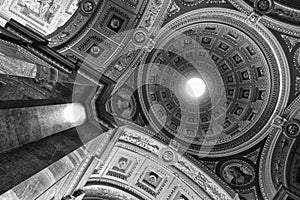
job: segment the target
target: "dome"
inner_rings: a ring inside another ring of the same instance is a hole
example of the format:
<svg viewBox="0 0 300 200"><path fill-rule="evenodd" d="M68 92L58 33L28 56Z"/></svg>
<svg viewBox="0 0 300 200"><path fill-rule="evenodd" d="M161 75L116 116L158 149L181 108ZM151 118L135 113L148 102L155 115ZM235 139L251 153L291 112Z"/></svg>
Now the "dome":
<svg viewBox="0 0 300 200"><path fill-rule="evenodd" d="M272 49L267 42L267 38L263 38L259 32L239 19L228 18L223 13L218 16L211 13L205 19L199 20L195 23L182 23L181 19L169 23L169 27L175 26L177 30L167 31L157 37L157 44L148 57L145 65L139 68L139 80L143 85L140 91L140 97L144 110L152 128L167 138L177 140L189 153L216 155L220 153L230 153L242 149L243 145L248 142L262 139L259 134L276 111L281 93L280 70ZM196 98L190 95L186 85L192 79L204 80L205 85L198 84L197 90L202 90L203 94ZM180 22L184 25L179 27Z"/></svg>

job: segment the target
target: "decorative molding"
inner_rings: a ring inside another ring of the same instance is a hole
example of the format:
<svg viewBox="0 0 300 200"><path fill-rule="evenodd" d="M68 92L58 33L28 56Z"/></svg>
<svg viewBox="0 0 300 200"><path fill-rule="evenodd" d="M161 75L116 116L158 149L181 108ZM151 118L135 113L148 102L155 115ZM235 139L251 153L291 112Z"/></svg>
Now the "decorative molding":
<svg viewBox="0 0 300 200"><path fill-rule="evenodd" d="M139 198L135 197L132 195L128 193L118 189L110 186L93 185L91 186L86 186L85 185L84 190L86 194L85 197L90 197L105 198L117 200L139 200Z"/></svg>
<svg viewBox="0 0 300 200"><path fill-rule="evenodd" d="M255 164L257 164L259 160L258 161L259 157L260 148L258 149L257 149L254 151L248 154L243 156L245 158L246 158L251 161Z"/></svg>
<svg viewBox="0 0 300 200"><path fill-rule="evenodd" d="M298 26L290 25L269 17L265 15L264 14L259 22L266 26L273 29L286 34L295 36L300 37L300 30ZM238 0L228 0L233 6L243 13L249 16L252 12L253 10L253 8L244 1Z"/></svg>
<svg viewBox="0 0 300 200"><path fill-rule="evenodd" d="M208 176L203 172L196 168L184 159L182 158L180 158L175 165L175 166L183 172L188 176L192 178L196 183L214 199L219 200L228 200L232 199L229 195L225 193L225 191L218 187L216 183Z"/></svg>
<svg viewBox="0 0 300 200"><path fill-rule="evenodd" d="M175 1L173 1L168 10L168 17L170 17L181 11L181 8L177 5Z"/></svg>
<svg viewBox="0 0 300 200"><path fill-rule="evenodd" d="M300 42L300 39L298 38L297 38L290 36L282 34L281 35L281 36L284 40L290 52L292 52L293 48Z"/></svg>
<svg viewBox="0 0 300 200"><path fill-rule="evenodd" d="M237 28L243 27L242 29L253 33L253 29L258 34L253 34L253 40L261 42L261 46L270 66L278 66L270 69L274 75L274 79L272 84L277 93L272 92L270 98L270 104L266 107L270 108L264 111L269 113L268 117L258 118L266 121L259 129L256 125L250 133L252 133L252 138L246 133L247 137L243 138L243 146L248 148L255 145L265 137L267 136L266 131L269 127L274 116L279 114L283 111L288 100L288 95L285 93L289 91L290 82L289 79L289 67L287 59L283 50L279 42L270 32L270 31L259 22L255 24L248 24L243 23L248 20L248 16L239 12L222 8L216 8L213 10L204 8L196 11L192 11L184 14L166 24L164 27L157 32L153 40L159 45L163 45L167 42L166 38L170 37L187 25L197 23L208 21L221 22ZM223 148L223 147L219 150L222 155L229 155L243 151L246 148L237 147L232 143ZM142 109L147 113L148 111L145 104L141 102ZM143 82L141 76L139 76L137 83ZM139 92L139 98L143 100L142 92ZM211 153L210 156L218 156ZM198 153L196 149L194 153ZM228 148L228 151L223 149ZM273 55L279 55L276 57ZM272 110L270 106L273 106ZM148 121L152 121L149 118ZM237 143L241 144L242 142Z"/></svg>

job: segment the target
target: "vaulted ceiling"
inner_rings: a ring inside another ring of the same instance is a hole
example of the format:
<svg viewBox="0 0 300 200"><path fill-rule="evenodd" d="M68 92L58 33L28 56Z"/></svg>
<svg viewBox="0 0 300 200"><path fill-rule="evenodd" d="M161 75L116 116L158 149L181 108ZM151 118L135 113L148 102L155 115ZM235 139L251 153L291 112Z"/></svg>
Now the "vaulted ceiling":
<svg viewBox="0 0 300 200"><path fill-rule="evenodd" d="M85 98L86 113L98 122L108 120L121 129L109 156L107 151L102 166L98 165L85 186L86 199L148 199L234 199L237 191L240 199L290 199L297 199L300 195L300 135L299 95L300 91L300 3L295 0L146 0L72 0L64 2L57 0L49 4L40 2L4 1L0 2L0 7L4 9L0 16L6 19L14 19L33 30L47 39L49 47L65 57L78 68L63 79L68 83L64 84L29 79L35 73L32 69L25 78L5 76L0 76L0 98L3 102L13 100L59 98L69 102L76 98ZM200 78L204 83L204 94L199 97L191 97L186 89L187 82L192 78ZM108 80L105 86L93 85L89 88L81 85L71 84L69 79L77 83L82 82L82 76L97 82L104 79ZM44 73L39 73L39 77L63 77L58 70L44 68ZM12 65L13 61L2 55L2 64ZM38 5L47 12L34 12ZM107 89L106 93L101 93L102 86ZM33 63L32 58L22 55ZM16 75L24 73L13 70ZM3 66L2 73L8 73ZM203 182L210 182L203 186ZM202 176L203 180L197 182Z"/></svg>

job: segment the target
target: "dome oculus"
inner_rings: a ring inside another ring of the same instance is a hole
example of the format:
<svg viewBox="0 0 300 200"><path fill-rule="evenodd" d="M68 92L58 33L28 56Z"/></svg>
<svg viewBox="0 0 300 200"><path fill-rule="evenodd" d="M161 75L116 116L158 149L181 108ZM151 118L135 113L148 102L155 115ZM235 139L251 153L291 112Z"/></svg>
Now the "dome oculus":
<svg viewBox="0 0 300 200"><path fill-rule="evenodd" d="M206 86L205 82L202 79L198 78L192 78L188 80L185 87L187 94L191 97L197 98L202 96L205 92L206 90Z"/></svg>

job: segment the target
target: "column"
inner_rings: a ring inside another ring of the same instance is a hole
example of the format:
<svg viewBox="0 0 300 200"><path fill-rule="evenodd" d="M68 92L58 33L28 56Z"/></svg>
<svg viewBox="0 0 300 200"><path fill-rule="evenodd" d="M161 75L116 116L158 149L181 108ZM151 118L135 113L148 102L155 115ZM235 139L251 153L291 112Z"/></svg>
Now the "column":
<svg viewBox="0 0 300 200"><path fill-rule="evenodd" d="M34 142L51 135L83 124L86 119L86 116L84 108L81 104L75 103L66 104L41 106L20 108L16 108L6 109L0 110L0 153L13 149L28 143Z"/></svg>
<svg viewBox="0 0 300 200"><path fill-rule="evenodd" d="M37 81L46 83L44 84L50 83L55 84L56 82L63 83L68 83L80 85L86 85L93 86L98 84L91 81L79 74L74 73L72 74L67 74L56 69L52 67L42 65L26 61L26 60L3 54L0 50L0 76L6 76L6 75L24 78L31 78Z"/></svg>
<svg viewBox="0 0 300 200"><path fill-rule="evenodd" d="M34 200L32 199L46 200L54 198L56 194L61 188L61 187L70 174L73 168L79 165L88 155L83 146L82 146L64 157L53 163L46 168L37 173L14 187L0 196L0 200Z"/></svg>
<svg viewBox="0 0 300 200"><path fill-rule="evenodd" d="M6 74L11 75L24 77L29 78L36 78L38 68L37 64L34 64L23 60L8 56L0 52L0 74Z"/></svg>
<svg viewBox="0 0 300 200"><path fill-rule="evenodd" d="M46 61L51 58L44 58L42 59L31 52L22 45L25 41L18 38L5 29L0 27L0 74L5 74L13 76L23 77L28 78L33 78L37 80L41 80L54 82L69 83L74 83L74 74L75 70L69 73L57 70L57 69ZM70 64L75 65L72 63L68 60L64 60ZM86 84L85 82L82 84Z"/></svg>
<svg viewBox="0 0 300 200"><path fill-rule="evenodd" d="M60 200L66 193L73 192L74 189L81 180L83 174L87 174L85 180L93 170L90 166L90 161L96 158L93 156L96 151L103 151L107 145L111 143L111 137L114 136L115 131L111 131L105 134L98 130L99 135L88 142L79 146L72 151L58 159L54 158L56 161L51 163L51 160L44 160L50 163L41 170L32 170L37 172L16 184L8 190L4 190L5 192L0 196L0 200L30 200L34 199L39 200L53 200ZM68 152L65 150L71 147L69 146L75 146L79 144L74 134L65 132L53 140L56 144L64 141L68 144L62 147L64 153ZM23 157L31 156L31 160L30 164L33 166L41 167L41 159L36 157L34 152L26 156L28 150L22 147L22 151L16 152L14 154L24 154ZM33 150L39 154L44 154L47 147L51 153L49 155L53 152L45 142L41 148ZM27 172L33 169L26 165L22 168L15 167L16 171L22 171L18 173L14 172L16 177L23 171ZM6 168L12 172L11 168L5 167L5 164L1 163L4 159L0 157L0 168ZM0 192L2 188L1 182L3 186L6 179L2 175L0 185ZM87 135L91 131L86 127ZM91 172L85 172L88 166ZM8 175L5 177L10 180L11 176ZM38 146L29 144L28 146ZM57 139L61 139L58 143ZM47 157L47 154L42 156ZM8 183L6 181L5 187ZM60 151L58 154L62 154Z"/></svg>
<svg viewBox="0 0 300 200"><path fill-rule="evenodd" d="M25 78L31 78L36 80L37 81L52 82L53 84L57 82L64 83L71 83L87 85L92 85L92 83L84 79L83 80L76 77L75 78L73 74L67 74L60 71L52 67L34 63L21 58L5 54L0 51L0 76L3 76L7 75Z"/></svg>

